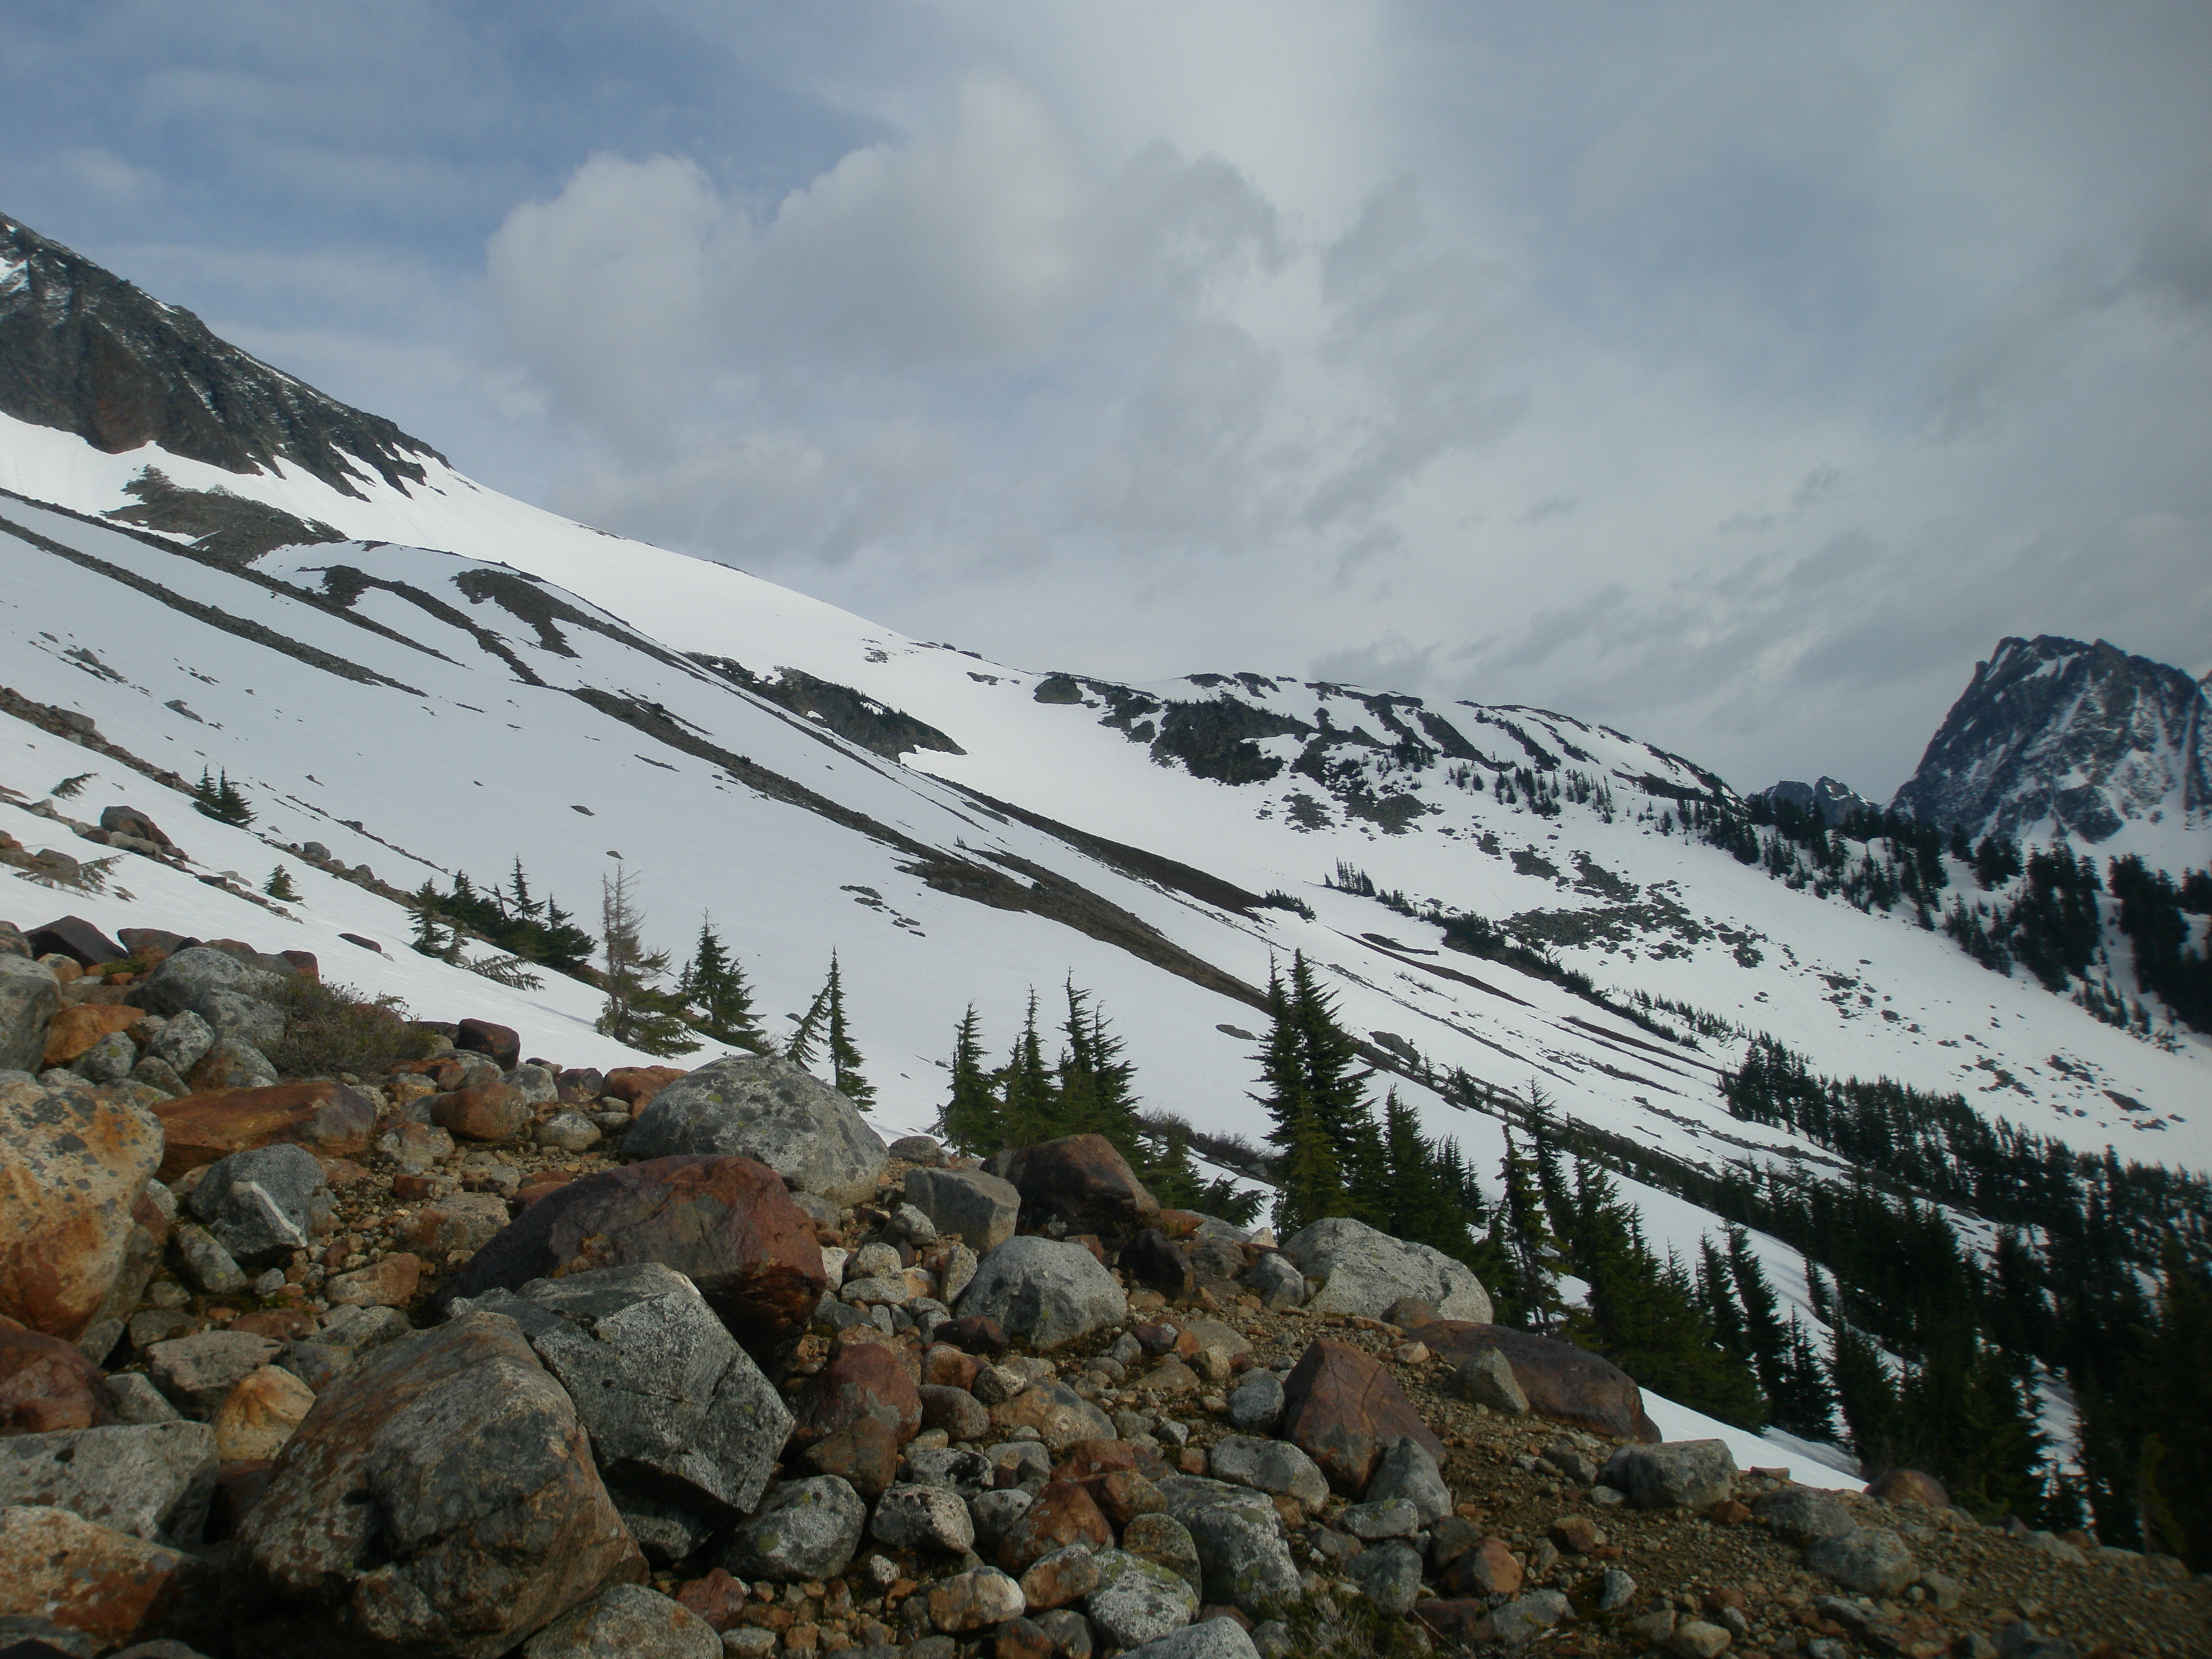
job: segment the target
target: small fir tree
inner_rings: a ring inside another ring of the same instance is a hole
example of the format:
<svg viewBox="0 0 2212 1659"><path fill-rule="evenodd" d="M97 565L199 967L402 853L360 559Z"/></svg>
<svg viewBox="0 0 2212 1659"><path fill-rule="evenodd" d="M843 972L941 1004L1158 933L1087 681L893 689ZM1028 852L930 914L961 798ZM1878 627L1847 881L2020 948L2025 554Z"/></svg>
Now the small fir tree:
<svg viewBox="0 0 2212 1659"><path fill-rule="evenodd" d="M646 950L641 939L645 916L631 895L627 870L619 870L611 878L603 878L602 984L606 997L596 1029L616 1040L655 1055L672 1056L693 1051L701 1046L690 1035L684 1018L682 994L659 984L670 972L670 953Z"/></svg>
<svg viewBox="0 0 2212 1659"><path fill-rule="evenodd" d="M279 902L299 902L300 896L289 869L280 864L273 869L263 889L266 896Z"/></svg>
<svg viewBox="0 0 2212 1659"><path fill-rule="evenodd" d="M206 816L237 828L248 827L257 816L244 793L228 780L226 769L213 778L204 767L200 781L191 790L196 809Z"/></svg>
<svg viewBox="0 0 2212 1659"><path fill-rule="evenodd" d="M1038 1026L1036 998L1031 992L1022 1030L1006 1064L996 1075L1001 1114L1000 1128L1008 1146L1020 1146L1054 1137L1061 1133L1058 1114L1058 1093L1052 1073L1046 1067Z"/></svg>
<svg viewBox="0 0 2212 1659"><path fill-rule="evenodd" d="M817 1044L821 1042L823 1023L827 1012L828 990L826 985L810 1003L805 1013L798 1018L793 1030L784 1046L783 1057L793 1065L809 1070L814 1066Z"/></svg>
<svg viewBox="0 0 2212 1659"><path fill-rule="evenodd" d="M876 1091L861 1072L862 1056L851 1038L842 990L841 968L835 951L824 990L826 1000L826 1032L833 1087L857 1106L864 1108L874 1100Z"/></svg>
<svg viewBox="0 0 2212 1659"><path fill-rule="evenodd" d="M752 994L740 965L726 950L708 918L702 920L698 942L678 981L679 990L692 1012L694 1028L729 1046L756 1053L766 1053L767 1042L754 1015ZM514 880L520 902L527 891L518 860Z"/></svg>
<svg viewBox="0 0 2212 1659"><path fill-rule="evenodd" d="M978 1012L971 1002L956 1030L955 1045L950 1067L950 1096L939 1115L937 1132L948 1145L968 1155L992 1152L1006 1143L1000 1133L1000 1111L990 1076L984 1065L981 1032Z"/></svg>

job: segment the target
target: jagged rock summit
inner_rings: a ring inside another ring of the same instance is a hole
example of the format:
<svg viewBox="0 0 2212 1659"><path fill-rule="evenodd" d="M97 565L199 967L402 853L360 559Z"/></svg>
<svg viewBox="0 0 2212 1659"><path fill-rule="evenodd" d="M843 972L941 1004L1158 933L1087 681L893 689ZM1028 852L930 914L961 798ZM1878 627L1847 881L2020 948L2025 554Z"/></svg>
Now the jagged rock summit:
<svg viewBox="0 0 2212 1659"><path fill-rule="evenodd" d="M1812 784L1788 780L1777 782L1755 796L1776 806L1786 803L1807 813L1817 812L1823 824L1831 829L1844 824L1857 812L1880 813L1880 805L1836 779L1823 775Z"/></svg>
<svg viewBox="0 0 2212 1659"><path fill-rule="evenodd" d="M1911 779L1899 791L1892 805L1927 823L1963 826L1969 836L2048 840L2064 835L2094 846L2110 842L2130 823L2170 824L2185 830L2212 822L2212 750L2208 750L2208 686L2180 669L2129 653L2102 640L2092 644L2054 635L2003 639L1947 715Z"/></svg>
<svg viewBox="0 0 2212 1659"><path fill-rule="evenodd" d="M169 452L244 475L289 462L349 496L370 471L397 489L425 482L422 459L443 461L438 453L386 420L346 406L216 337L191 311L162 303L73 252L0 215L0 411L25 422L73 433L104 453L117 453L151 442Z"/></svg>

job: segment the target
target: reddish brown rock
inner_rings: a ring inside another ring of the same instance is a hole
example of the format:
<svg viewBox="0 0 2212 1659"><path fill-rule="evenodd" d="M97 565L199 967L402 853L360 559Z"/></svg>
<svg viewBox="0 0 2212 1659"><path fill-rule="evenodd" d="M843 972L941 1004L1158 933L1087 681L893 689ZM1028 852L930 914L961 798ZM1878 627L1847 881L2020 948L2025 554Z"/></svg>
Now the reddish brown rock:
<svg viewBox="0 0 2212 1659"><path fill-rule="evenodd" d="M811 1443L803 1452L803 1461L816 1474L837 1475L872 1502L895 1480L899 1462L899 1443L896 1429L878 1418L866 1415L855 1422Z"/></svg>
<svg viewBox="0 0 2212 1659"><path fill-rule="evenodd" d="M1020 1584L1030 1610L1042 1611L1066 1606L1087 1595L1100 1585L1103 1575L1095 1555L1087 1550L1077 1549L1051 1553L1037 1560L1021 1575Z"/></svg>
<svg viewBox="0 0 2212 1659"><path fill-rule="evenodd" d="M1949 1507L1948 1491L1937 1479L1923 1472L1909 1468L1894 1468L1883 1474L1863 1489L1866 1495L1895 1504L1915 1504L1938 1509Z"/></svg>
<svg viewBox="0 0 2212 1659"><path fill-rule="evenodd" d="M806 1383L792 1402L794 1419L793 1439L803 1447L849 1426L866 1416L881 1422L893 1432L896 1444L902 1445L921 1430L923 1407L919 1391L898 1357L882 1345L861 1344L839 1350Z"/></svg>
<svg viewBox="0 0 2212 1659"><path fill-rule="evenodd" d="M440 1292L434 1308L497 1287L516 1290L532 1279L601 1267L656 1261L689 1276L740 1342L758 1354L780 1348L803 1334L828 1282L812 1226L771 1170L743 1157L681 1156L601 1170L546 1194L489 1242Z"/></svg>
<svg viewBox="0 0 2212 1659"><path fill-rule="evenodd" d="M1455 1594L1472 1596L1517 1595L1524 1578L1523 1571L1504 1541L1493 1536L1484 1538L1477 1547L1457 1558L1446 1571L1446 1583Z"/></svg>
<svg viewBox="0 0 2212 1659"><path fill-rule="evenodd" d="M593 1105L605 1092L605 1074L597 1068L573 1068L561 1071L556 1076L556 1097L562 1104L588 1107Z"/></svg>
<svg viewBox="0 0 2212 1659"><path fill-rule="evenodd" d="M237 1317L226 1328L231 1331L261 1336L280 1342L312 1338L317 1328L314 1315L304 1307L286 1307L252 1311Z"/></svg>
<svg viewBox="0 0 2212 1659"><path fill-rule="evenodd" d="M25 937L34 957L55 953L65 955L82 968L118 961L130 952L88 921L70 915L30 931Z"/></svg>
<svg viewBox="0 0 2212 1659"><path fill-rule="evenodd" d="M1556 1519L1548 1528L1553 1541L1563 1553L1581 1556L1590 1555L1607 1540L1605 1535L1590 1517L1583 1515L1571 1515Z"/></svg>
<svg viewBox="0 0 2212 1659"><path fill-rule="evenodd" d="M161 1127L147 1111L100 1091L49 1091L28 1082L0 1086L0 1314L31 1329L74 1340L84 1333L114 1287L130 1252L135 1207L163 1154Z"/></svg>
<svg viewBox="0 0 2212 1659"><path fill-rule="evenodd" d="M678 1602L719 1633L734 1626L747 1599L746 1585L719 1566L702 1577L681 1583L675 1596Z"/></svg>
<svg viewBox="0 0 2212 1659"><path fill-rule="evenodd" d="M1455 1598L1419 1601L1413 1614L1442 1643L1449 1648L1461 1649L1481 1644L1490 1638L1488 1602L1479 1597Z"/></svg>
<svg viewBox="0 0 2212 1659"><path fill-rule="evenodd" d="M1661 1433L1644 1411L1640 1391L1631 1377L1603 1358L1562 1341L1496 1325L1459 1321L1438 1321L1407 1333L1435 1353L1445 1357L1472 1356L1486 1349L1496 1349L1506 1359L1532 1410L1547 1417L1586 1427L1611 1437L1656 1444Z"/></svg>
<svg viewBox="0 0 2212 1659"><path fill-rule="evenodd" d="M1113 1547L1113 1533L1104 1516L1083 1485L1066 1481L1048 1481L1028 1510L1003 1536L996 1555L1000 1567L1018 1577L1036 1561L1056 1550L1081 1543L1097 1553Z"/></svg>
<svg viewBox="0 0 2212 1659"><path fill-rule="evenodd" d="M648 1066L641 1067L619 1067L605 1074L601 1093L627 1102L634 1116L643 1109L665 1085L689 1074L684 1069L667 1066Z"/></svg>
<svg viewBox="0 0 2212 1659"><path fill-rule="evenodd" d="M1131 1334L1147 1355L1157 1358L1168 1353L1176 1346L1181 1334L1173 1326L1157 1322L1147 1322L1136 1325Z"/></svg>
<svg viewBox="0 0 2212 1659"><path fill-rule="evenodd" d="M975 1357L949 1343L939 1342L924 1351L921 1358L921 1382L970 1390L982 1366Z"/></svg>
<svg viewBox="0 0 2212 1659"><path fill-rule="evenodd" d="M1154 1290L1170 1302L1186 1299L1194 1293L1197 1284L1189 1258L1158 1228L1140 1229L1121 1251L1117 1264L1128 1284Z"/></svg>
<svg viewBox="0 0 2212 1659"><path fill-rule="evenodd" d="M1010 1340L998 1322L983 1315L965 1316L945 1322L937 1328L937 1335L941 1341L951 1343L969 1354L992 1356L1006 1352Z"/></svg>
<svg viewBox="0 0 2212 1659"><path fill-rule="evenodd" d="M417 1255L404 1252L384 1257L362 1268L331 1277L325 1287L325 1297L335 1306L404 1306L418 1293L422 1264Z"/></svg>
<svg viewBox="0 0 2212 1659"><path fill-rule="evenodd" d="M1735 1499L1728 1498L1714 1504L1707 1512L1707 1517L1716 1524L1728 1526L1741 1526L1753 1519L1753 1512L1747 1506Z"/></svg>
<svg viewBox="0 0 2212 1659"><path fill-rule="evenodd" d="M506 1226L509 1218L506 1202L495 1194L464 1192L449 1195L427 1205L399 1221L397 1237L410 1250L441 1258L453 1250L473 1251L484 1246Z"/></svg>
<svg viewBox="0 0 2212 1659"><path fill-rule="evenodd" d="M502 1072L510 1071L520 1062L520 1034L507 1026L473 1018L459 1020L453 1042L457 1049L483 1054L490 1058Z"/></svg>
<svg viewBox="0 0 2212 1659"><path fill-rule="evenodd" d="M238 1528L231 1559L236 1599L234 1642L239 1653L497 1655L611 1582L641 1579L645 1565L601 1481L569 1398L541 1367L511 1320L473 1314L369 1352L333 1381L277 1458L265 1493Z"/></svg>
<svg viewBox="0 0 2212 1659"><path fill-rule="evenodd" d="M220 1573L195 1558L82 1519L61 1509L27 1505L0 1509L0 1607L10 1613L30 1614L86 1634L104 1647L195 1634L209 1621Z"/></svg>
<svg viewBox="0 0 2212 1659"><path fill-rule="evenodd" d="M1021 1193L1024 1225L1035 1227L1053 1219L1063 1223L1068 1234L1091 1233L1122 1237L1157 1222L1161 1207L1117 1150L1103 1135L1079 1134L1040 1143L1006 1153L1003 1167L994 1167Z"/></svg>
<svg viewBox="0 0 2212 1659"><path fill-rule="evenodd" d="M1159 1230L1170 1239L1184 1238L1195 1232L1206 1218L1198 1213L1180 1209L1164 1208L1160 1212L1158 1224Z"/></svg>
<svg viewBox="0 0 2212 1659"><path fill-rule="evenodd" d="M1117 1530L1140 1515L1164 1512L1167 1507L1165 1498L1158 1486L1144 1474L1133 1469L1109 1471L1086 1484L1100 1510Z"/></svg>
<svg viewBox="0 0 2212 1659"><path fill-rule="evenodd" d="M36 1331L0 1328L0 1435L63 1431L112 1421L97 1369L72 1343Z"/></svg>
<svg viewBox="0 0 2212 1659"><path fill-rule="evenodd" d="M46 1067L66 1066L114 1031L125 1030L145 1018L145 1011L117 1004L86 1003L60 1008L50 1025L42 1063Z"/></svg>
<svg viewBox="0 0 2212 1659"><path fill-rule="evenodd" d="M1078 1440L1066 1448L1060 1462L1050 1471L1051 1480L1085 1483L1113 1471L1134 1471L1138 1468L1139 1447L1126 1440L1094 1437Z"/></svg>
<svg viewBox="0 0 2212 1659"><path fill-rule="evenodd" d="M939 1581L928 1592L927 1610L932 1624L940 1632L958 1634L1022 1616L1025 1607L1018 1581L987 1566Z"/></svg>
<svg viewBox="0 0 2212 1659"><path fill-rule="evenodd" d="M166 1146L158 1175L164 1182L237 1152L281 1142L297 1144L314 1152L352 1158L368 1152L375 1121L374 1105L358 1091L332 1081L319 1080L189 1095L157 1104L153 1109L165 1133Z"/></svg>
<svg viewBox="0 0 2212 1659"><path fill-rule="evenodd" d="M494 1081L465 1087L433 1097L429 1107L432 1123L459 1138L491 1145L512 1139L532 1120L530 1109L519 1091L502 1082Z"/></svg>
<svg viewBox="0 0 2212 1659"><path fill-rule="evenodd" d="M1053 1638L1042 1627L1025 1616L1016 1616L1002 1622L992 1635L992 1659L1051 1659L1055 1649ZM1038 1609L1066 1604L1062 1602L1040 1602L1030 1596L1029 1606ZM1023 1581L1026 1594L1027 1580Z"/></svg>
<svg viewBox="0 0 2212 1659"><path fill-rule="evenodd" d="M1285 1382L1285 1402L1279 1434L1310 1455L1337 1490L1356 1496L1364 1486L1381 1455L1399 1438L1412 1437L1441 1463L1445 1453L1443 1443L1425 1424L1389 1371L1363 1351L1326 1338L1312 1341Z"/></svg>

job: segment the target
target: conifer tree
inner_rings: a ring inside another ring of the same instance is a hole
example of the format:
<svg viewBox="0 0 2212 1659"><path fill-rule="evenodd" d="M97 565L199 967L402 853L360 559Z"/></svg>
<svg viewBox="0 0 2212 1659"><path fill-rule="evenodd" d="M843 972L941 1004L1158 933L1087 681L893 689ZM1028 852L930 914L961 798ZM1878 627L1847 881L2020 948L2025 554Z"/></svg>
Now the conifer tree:
<svg viewBox="0 0 2212 1659"><path fill-rule="evenodd" d="M264 887L264 893L270 898L285 902L297 902L301 897L288 867L279 865L273 869Z"/></svg>
<svg viewBox="0 0 2212 1659"><path fill-rule="evenodd" d="M1267 1108L1274 1126L1267 1140L1283 1151L1278 1164L1279 1190L1272 1221L1279 1237L1288 1238L1315 1221L1350 1210L1342 1163L1312 1094L1312 1080L1304 1054L1306 1032L1299 1020L1291 992L1278 970L1271 973L1269 993L1270 1028L1266 1047L1258 1057L1266 1093L1253 1097Z"/></svg>
<svg viewBox="0 0 2212 1659"><path fill-rule="evenodd" d="M196 810L218 821L240 828L248 827L257 816L244 793L228 780L226 769L215 778L204 767L202 777L191 791Z"/></svg>
<svg viewBox="0 0 2212 1659"><path fill-rule="evenodd" d="M1793 1316L1790 1322L1784 1349L1784 1360L1779 1379L1767 1387L1771 1419L1778 1427L1805 1439L1823 1443L1835 1438L1835 1395L1828 1382L1823 1362L1802 1325Z"/></svg>
<svg viewBox="0 0 2212 1659"><path fill-rule="evenodd" d="M1784 1380L1790 1335L1781 1319L1779 1301L1743 1227L1731 1224L1727 1231L1727 1252L1730 1276L1742 1314L1744 1351L1755 1367L1762 1386L1771 1398Z"/></svg>
<svg viewBox="0 0 2212 1659"><path fill-rule="evenodd" d="M641 938L645 917L630 892L627 870L618 870L612 878L603 878L603 987L606 998L596 1025L602 1033L650 1054L671 1057L698 1048L684 1020L682 994L659 985L671 968L669 952L647 951ZM451 949L458 954L460 935L454 932Z"/></svg>
<svg viewBox="0 0 2212 1659"><path fill-rule="evenodd" d="M428 878L413 896L415 929L410 943L413 949L421 954L435 957L444 952L446 939L438 919L440 896L431 881Z"/></svg>
<svg viewBox="0 0 2212 1659"><path fill-rule="evenodd" d="M765 1053L768 1042L754 1016L752 994L740 965L726 950L708 918L703 920L697 944L678 981L679 989L695 1015L694 1027L723 1043L755 1053ZM517 891L526 896L519 860L514 877Z"/></svg>
<svg viewBox="0 0 2212 1659"><path fill-rule="evenodd" d="M1124 1042L1109 1032L1103 1016L1091 1005L1090 994L1074 988L1071 978L1066 987L1068 1012L1057 1077L1058 1092L1055 1115L1059 1133L1097 1133L1111 1141L1142 1175L1149 1155L1144 1151L1133 1093L1133 1066L1123 1059Z"/></svg>
<svg viewBox="0 0 2212 1659"><path fill-rule="evenodd" d="M857 1106L864 1108L874 1100L876 1091L861 1072L862 1056L850 1036L838 957L834 951L826 986L826 1033L833 1087Z"/></svg>
<svg viewBox="0 0 2212 1659"><path fill-rule="evenodd" d="M1001 1129L1009 1145L1021 1146L1060 1134L1058 1093L1052 1073L1046 1067L1037 1021L1037 1001L1032 990L1023 1025L1008 1060L996 1076L1001 1105Z"/></svg>
<svg viewBox="0 0 2212 1659"><path fill-rule="evenodd" d="M545 907L544 902L535 897L531 892L519 853L514 858L507 896L511 900L516 915L526 921L535 921Z"/></svg>
<svg viewBox="0 0 2212 1659"><path fill-rule="evenodd" d="M1547 1334L1559 1324L1564 1307L1555 1282L1560 1262L1558 1243L1545 1212L1534 1156L1520 1149L1509 1129L1504 1134L1505 1150L1500 1170L1504 1193L1497 1219L1510 1270L1510 1295L1515 1309L1529 1328Z"/></svg>
<svg viewBox="0 0 2212 1659"><path fill-rule="evenodd" d="M805 1013L799 1018L784 1047L783 1057L794 1066L811 1070L814 1063L817 1046L822 1036L821 1028L827 1012L828 989L826 985L814 997Z"/></svg>
<svg viewBox="0 0 2212 1659"><path fill-rule="evenodd" d="M945 1143L969 1155L994 1152L1003 1145L999 1103L989 1075L983 1064L983 1049L979 1016L971 1002L956 1030L955 1045L950 1067L950 1097L939 1115L938 1130Z"/></svg>

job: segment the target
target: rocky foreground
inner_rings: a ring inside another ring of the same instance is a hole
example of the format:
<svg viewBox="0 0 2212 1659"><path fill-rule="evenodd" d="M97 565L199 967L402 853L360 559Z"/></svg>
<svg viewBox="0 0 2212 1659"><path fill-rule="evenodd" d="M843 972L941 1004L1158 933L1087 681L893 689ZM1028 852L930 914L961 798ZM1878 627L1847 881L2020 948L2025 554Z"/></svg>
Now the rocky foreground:
<svg viewBox="0 0 2212 1659"><path fill-rule="evenodd" d="M884 1146L847 1101L793 1066L760 1056L604 1074L523 1056L507 1030L354 1020L313 994L315 963L149 932L112 941L68 919L0 945L0 1655L708 1656L906 1650L913 1659L1229 1659L1506 1646L1557 1655L2138 1655L2212 1651L2212 1589L2175 1562L1973 1521L1925 1476L1896 1471L1861 1496L1793 1486L1785 1469L1738 1469L1720 1442L1657 1443L1632 1381L1594 1355L1491 1324L1489 1297L1463 1266L1344 1219L1283 1241L1159 1206L1105 1141L1079 1135L963 1165L921 1136Z"/></svg>

